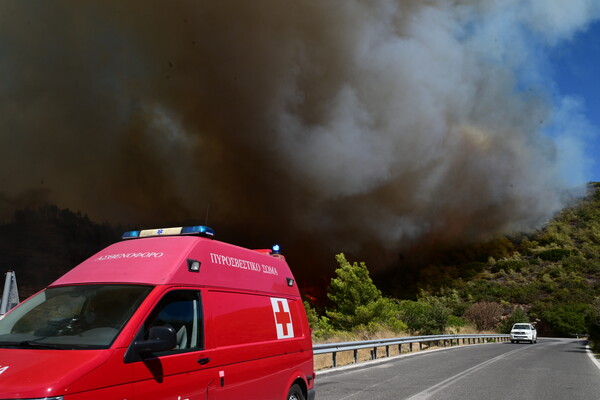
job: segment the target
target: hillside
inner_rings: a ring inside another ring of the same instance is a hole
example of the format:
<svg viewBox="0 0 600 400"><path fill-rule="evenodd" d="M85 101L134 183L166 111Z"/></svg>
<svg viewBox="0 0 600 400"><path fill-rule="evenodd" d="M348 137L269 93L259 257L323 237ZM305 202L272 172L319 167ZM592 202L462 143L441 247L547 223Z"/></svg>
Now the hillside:
<svg viewBox="0 0 600 400"><path fill-rule="evenodd" d="M538 322L538 330L543 334L553 334L565 336L587 332L586 320L595 314L597 308L595 303L600 297L600 192L598 183L589 184L589 195L575 206L564 210L542 229L530 235L511 239L512 246L507 246L507 256L499 258L489 257L487 261L477 267L483 269L469 280L459 279L438 292L442 293L450 288L456 290L463 300L470 303L483 301L500 303L507 311L520 307L528 313L530 320ZM464 271L472 267L472 265L455 265L457 270Z"/></svg>
<svg viewBox="0 0 600 400"><path fill-rule="evenodd" d="M108 245L118 240L123 230L109 225L92 222L87 216L51 205L45 205L38 208L21 210L16 211L11 220L0 224L0 271L3 280L5 271L12 270L16 273L21 300L51 283L74 266Z"/></svg>
<svg viewBox="0 0 600 400"><path fill-rule="evenodd" d="M589 184L588 195L573 206L565 209L539 231L508 237L499 237L486 243L448 248L438 247L419 263L405 263L403 268L395 268L389 273L371 281L365 263L350 262L341 254L337 256L339 266L327 292L329 302L324 309L314 302L307 305L313 328L319 338L347 332L373 331L382 329L397 332L404 330L416 334L427 334L461 330L467 323L479 330L510 330L512 323L528 321L535 322L541 336L567 336L588 333L600 339L600 183Z"/></svg>

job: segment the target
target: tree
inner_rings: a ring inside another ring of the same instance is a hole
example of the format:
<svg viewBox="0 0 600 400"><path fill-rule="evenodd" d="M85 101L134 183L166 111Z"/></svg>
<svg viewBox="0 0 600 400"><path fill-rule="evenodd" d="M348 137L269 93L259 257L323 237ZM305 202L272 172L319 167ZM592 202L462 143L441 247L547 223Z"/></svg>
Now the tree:
<svg viewBox="0 0 600 400"><path fill-rule="evenodd" d="M506 334L510 333L513 325L517 323L529 322L529 318L523 309L518 305L513 311L507 319L502 322L500 332Z"/></svg>
<svg viewBox="0 0 600 400"><path fill-rule="evenodd" d="M375 285L369 275L368 270L364 262L356 263L351 263L347 261L344 254L340 253L335 257L340 267L336 271L336 277L332 279L327 295L334 306L326 310L326 314L332 326L339 330L351 330L358 327L369 328L376 324L385 325L394 330L399 330L407 327L397 319L397 307L393 300L384 298L381 292Z"/></svg>
<svg viewBox="0 0 600 400"><path fill-rule="evenodd" d="M317 311L313 308L309 302L305 300L303 303L305 308L306 313L310 328L314 331L318 329L319 317Z"/></svg>

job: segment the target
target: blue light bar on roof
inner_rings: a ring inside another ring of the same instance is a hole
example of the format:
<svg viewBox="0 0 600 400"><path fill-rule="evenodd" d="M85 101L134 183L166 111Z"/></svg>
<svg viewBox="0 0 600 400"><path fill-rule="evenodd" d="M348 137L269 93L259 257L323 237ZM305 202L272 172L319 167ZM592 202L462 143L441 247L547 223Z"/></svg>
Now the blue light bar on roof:
<svg viewBox="0 0 600 400"><path fill-rule="evenodd" d="M167 236L186 235L196 235L212 237L214 236L214 231L212 228L204 226L190 226L188 227L177 227L167 228L151 229L135 231L130 231L126 232L122 235L122 239L131 239L145 237Z"/></svg>
<svg viewBox="0 0 600 400"><path fill-rule="evenodd" d="M214 236L214 231L212 228L204 226L191 226L189 227L182 227L181 234L199 234L209 236Z"/></svg>
<svg viewBox="0 0 600 400"><path fill-rule="evenodd" d="M127 231L129 232L125 232L122 236L122 239L127 239L138 238L140 233L140 231Z"/></svg>

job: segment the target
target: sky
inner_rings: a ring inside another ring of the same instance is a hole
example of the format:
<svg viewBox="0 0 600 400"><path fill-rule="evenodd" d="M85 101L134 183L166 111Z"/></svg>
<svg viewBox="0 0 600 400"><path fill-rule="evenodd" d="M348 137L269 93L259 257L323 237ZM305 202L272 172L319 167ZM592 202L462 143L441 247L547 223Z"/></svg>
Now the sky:
<svg viewBox="0 0 600 400"><path fill-rule="evenodd" d="M600 22L594 22L568 40L550 49L548 57L551 71L550 75L554 85L554 95L558 102L565 96L572 98L578 105L584 126L583 130L587 129L586 152L592 161L587 179L591 181L600 181Z"/></svg>
<svg viewBox="0 0 600 400"><path fill-rule="evenodd" d="M600 3L594 0L539 0L335 0L283 2L279 0L180 0L172 2L137 0L107 0L35 2L0 1L0 171L0 221L10 220L14 210L50 203L89 215L90 219L138 229L208 222L221 238L280 244L308 263L343 251L384 266L411 250L421 252L447 244L483 242L495 236L537 229L584 192L587 181L600 180L598 70Z"/></svg>

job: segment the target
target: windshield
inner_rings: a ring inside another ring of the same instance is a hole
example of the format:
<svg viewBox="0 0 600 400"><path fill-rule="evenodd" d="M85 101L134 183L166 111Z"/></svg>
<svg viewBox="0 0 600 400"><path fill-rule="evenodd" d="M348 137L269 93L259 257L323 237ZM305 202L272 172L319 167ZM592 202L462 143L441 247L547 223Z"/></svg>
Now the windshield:
<svg viewBox="0 0 600 400"><path fill-rule="evenodd" d="M525 324L517 324L513 326L513 330L530 330L530 326Z"/></svg>
<svg viewBox="0 0 600 400"><path fill-rule="evenodd" d="M0 321L0 347L76 349L93 349L108 348L131 316L153 287L136 285L93 284L95 285L79 285L48 288L14 309Z"/></svg>

